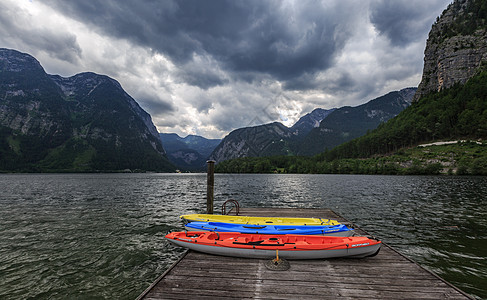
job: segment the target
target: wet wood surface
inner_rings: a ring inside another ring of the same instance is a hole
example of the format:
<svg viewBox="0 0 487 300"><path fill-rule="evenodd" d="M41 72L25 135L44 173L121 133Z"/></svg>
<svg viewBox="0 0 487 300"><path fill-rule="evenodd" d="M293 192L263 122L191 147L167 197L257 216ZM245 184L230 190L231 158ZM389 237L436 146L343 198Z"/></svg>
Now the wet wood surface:
<svg viewBox="0 0 487 300"><path fill-rule="evenodd" d="M383 244L378 256L359 259L347 258L319 260L290 260L290 270L284 271L269 270L265 266L266 259L252 259L218 256L188 251L168 270L157 279L138 299L243 299L247 298L258 299L335 299L339 298L352 299L469 299L469 296L419 265L403 256L387 245ZM329 209L287 209L265 208L240 208L240 215L294 217L314 217L337 220L345 225L354 225ZM356 228L357 234L364 235L368 234Z"/></svg>

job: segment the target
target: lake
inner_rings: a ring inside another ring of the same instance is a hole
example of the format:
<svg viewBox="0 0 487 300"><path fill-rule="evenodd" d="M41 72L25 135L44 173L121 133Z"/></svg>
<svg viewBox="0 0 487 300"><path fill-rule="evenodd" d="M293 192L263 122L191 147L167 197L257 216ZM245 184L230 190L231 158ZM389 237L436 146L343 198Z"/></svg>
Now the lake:
<svg viewBox="0 0 487 300"><path fill-rule="evenodd" d="M175 261L184 250L163 242L163 236L170 231L184 229L178 215L206 211L206 174L3 174L0 178L0 299L34 298L39 299L134 299ZM487 299L487 177L421 176L319 175L246 175L215 174L215 212L220 213L222 202L234 198L244 207L330 208L428 269L475 297Z"/></svg>

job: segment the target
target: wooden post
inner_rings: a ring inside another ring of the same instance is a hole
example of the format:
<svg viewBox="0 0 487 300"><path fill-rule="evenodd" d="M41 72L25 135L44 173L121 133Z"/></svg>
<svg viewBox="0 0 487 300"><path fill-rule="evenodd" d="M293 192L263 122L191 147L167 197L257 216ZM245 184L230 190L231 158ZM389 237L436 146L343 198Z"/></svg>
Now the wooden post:
<svg viewBox="0 0 487 300"><path fill-rule="evenodd" d="M208 160L207 163L208 168L207 171L207 214L213 214L213 210L214 206L213 204L214 200L214 171L215 161L211 160Z"/></svg>

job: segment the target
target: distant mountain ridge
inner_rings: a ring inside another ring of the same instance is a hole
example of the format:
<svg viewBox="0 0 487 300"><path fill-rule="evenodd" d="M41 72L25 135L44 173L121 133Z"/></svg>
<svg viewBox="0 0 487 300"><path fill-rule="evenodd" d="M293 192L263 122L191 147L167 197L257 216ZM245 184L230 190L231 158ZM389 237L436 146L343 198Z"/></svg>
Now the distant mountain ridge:
<svg viewBox="0 0 487 300"><path fill-rule="evenodd" d="M56 75L48 75L37 60L30 55L9 49L0 49L0 171L51 172L83 172L132 170L171 171L175 169L167 159L156 129L149 114L142 109L133 98L128 95L117 81L106 76L92 73L82 73L66 78Z"/></svg>
<svg viewBox="0 0 487 300"><path fill-rule="evenodd" d="M335 108L327 110L321 108L317 108L302 117L290 128L293 134L297 136L304 136L309 133L312 129L320 126L321 121L334 111L337 109Z"/></svg>
<svg viewBox="0 0 487 300"><path fill-rule="evenodd" d="M395 91L356 107L344 107L330 110L316 109L311 113L304 116L297 121L295 125L289 128L278 122L251 127L237 129L227 135L209 157L217 162L243 157L258 157L282 155L313 155L322 152L326 149L330 149L354 138L365 134L369 130L376 128L379 124L388 120L396 115L410 105L413 96L417 88L407 88L400 91Z"/></svg>
<svg viewBox="0 0 487 300"><path fill-rule="evenodd" d="M363 104L355 107L342 107L334 111L326 118L321 122L319 127L311 130L301 143L300 147L296 151L298 155L314 155L335 147L343 143L366 134L368 130L374 129L381 124L396 116L403 110L409 106L416 91L416 88L406 88L399 91L394 91Z"/></svg>
<svg viewBox="0 0 487 300"><path fill-rule="evenodd" d="M225 160L243 157L253 157L279 155L289 155L293 154L291 148L290 141L293 135L289 128L278 122L256 126L237 129L228 134L210 155L210 159L215 160L217 163Z"/></svg>
<svg viewBox="0 0 487 300"><path fill-rule="evenodd" d="M195 135L189 135L183 138L174 133L160 133L159 135L164 147L166 150L169 160L180 169L192 171L202 170L205 168L207 159L211 153L221 141L221 139L209 139Z"/></svg>

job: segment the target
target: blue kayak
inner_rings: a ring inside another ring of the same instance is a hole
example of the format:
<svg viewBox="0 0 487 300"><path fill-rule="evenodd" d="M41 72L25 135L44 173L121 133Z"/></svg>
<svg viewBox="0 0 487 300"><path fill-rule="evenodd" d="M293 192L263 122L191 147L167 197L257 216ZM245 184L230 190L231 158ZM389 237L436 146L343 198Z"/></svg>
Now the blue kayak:
<svg viewBox="0 0 487 300"><path fill-rule="evenodd" d="M200 222L196 221L194 222L190 222L184 225L187 231L205 231L228 232L236 232L248 234L287 234L310 235L318 235L335 236L348 237L353 235L353 230L342 224L339 225L323 226L314 225L310 226L302 225L304 226L269 225L262 225L240 224L216 222Z"/></svg>

